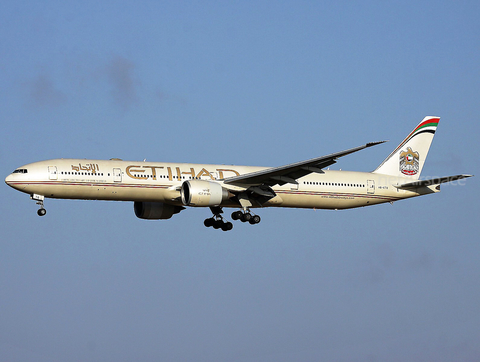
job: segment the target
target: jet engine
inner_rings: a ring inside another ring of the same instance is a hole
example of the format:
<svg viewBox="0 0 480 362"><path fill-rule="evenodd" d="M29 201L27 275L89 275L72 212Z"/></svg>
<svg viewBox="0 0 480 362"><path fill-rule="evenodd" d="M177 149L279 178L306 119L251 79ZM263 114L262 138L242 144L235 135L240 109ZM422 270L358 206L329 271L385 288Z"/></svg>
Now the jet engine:
<svg viewBox="0 0 480 362"><path fill-rule="evenodd" d="M138 218L155 220L162 219L169 219L175 214L179 213L185 207L167 204L159 202L134 202L134 210L135 214Z"/></svg>
<svg viewBox="0 0 480 362"><path fill-rule="evenodd" d="M187 206L203 207L206 206L216 206L220 205L222 201L227 200L230 196L229 192L218 183L204 180L191 180L183 182L181 189L181 195L182 203Z"/></svg>

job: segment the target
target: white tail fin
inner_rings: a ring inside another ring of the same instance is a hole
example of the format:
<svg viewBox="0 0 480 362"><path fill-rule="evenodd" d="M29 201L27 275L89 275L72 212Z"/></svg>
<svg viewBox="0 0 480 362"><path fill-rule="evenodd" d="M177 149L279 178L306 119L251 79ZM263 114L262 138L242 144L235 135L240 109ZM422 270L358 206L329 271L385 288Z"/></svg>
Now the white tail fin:
<svg viewBox="0 0 480 362"><path fill-rule="evenodd" d="M428 116L424 118L420 123L404 140L379 166L373 173L383 174L400 177L407 177L413 180L418 180L423 167L440 118Z"/></svg>

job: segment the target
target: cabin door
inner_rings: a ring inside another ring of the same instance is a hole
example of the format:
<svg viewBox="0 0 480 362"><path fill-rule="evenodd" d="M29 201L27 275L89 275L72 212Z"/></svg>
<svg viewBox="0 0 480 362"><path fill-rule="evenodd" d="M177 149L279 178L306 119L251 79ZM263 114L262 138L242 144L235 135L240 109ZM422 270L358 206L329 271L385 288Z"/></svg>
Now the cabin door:
<svg viewBox="0 0 480 362"><path fill-rule="evenodd" d="M375 184L374 180L368 180L367 183L367 193L370 194L374 194L375 192Z"/></svg>
<svg viewBox="0 0 480 362"><path fill-rule="evenodd" d="M58 168L54 166L50 166L48 167L49 175L49 179L52 180L57 180L58 178L57 169Z"/></svg>
<svg viewBox="0 0 480 362"><path fill-rule="evenodd" d="M114 168L113 170L113 174L114 182L121 182L122 180L122 173L120 168Z"/></svg>

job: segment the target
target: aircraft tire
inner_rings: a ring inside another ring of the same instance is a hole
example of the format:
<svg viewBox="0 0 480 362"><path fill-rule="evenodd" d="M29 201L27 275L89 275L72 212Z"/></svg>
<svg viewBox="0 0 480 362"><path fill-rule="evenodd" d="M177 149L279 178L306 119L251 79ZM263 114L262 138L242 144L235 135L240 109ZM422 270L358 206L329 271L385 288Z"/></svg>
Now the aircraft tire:
<svg viewBox="0 0 480 362"><path fill-rule="evenodd" d="M251 214L247 212L248 213L244 213L241 218L241 221L244 222L251 221L249 220L253 217L252 216Z"/></svg>
<svg viewBox="0 0 480 362"><path fill-rule="evenodd" d="M260 216L256 215L254 215L249 221L250 224L255 225L253 224L258 224L261 220Z"/></svg>
<svg viewBox="0 0 480 362"><path fill-rule="evenodd" d="M40 208L37 212L38 216L45 216L46 214L46 210L44 208Z"/></svg>
<svg viewBox="0 0 480 362"><path fill-rule="evenodd" d="M233 224L231 222L227 222L225 223L221 226L221 229L224 231L228 231L233 229Z"/></svg>
<svg viewBox="0 0 480 362"><path fill-rule="evenodd" d="M213 223L213 227L214 229L218 229L222 227L224 223L222 220L215 220Z"/></svg>
<svg viewBox="0 0 480 362"><path fill-rule="evenodd" d="M241 219L241 218L243 214L241 211L234 211L231 215L231 216L233 220L237 220Z"/></svg>

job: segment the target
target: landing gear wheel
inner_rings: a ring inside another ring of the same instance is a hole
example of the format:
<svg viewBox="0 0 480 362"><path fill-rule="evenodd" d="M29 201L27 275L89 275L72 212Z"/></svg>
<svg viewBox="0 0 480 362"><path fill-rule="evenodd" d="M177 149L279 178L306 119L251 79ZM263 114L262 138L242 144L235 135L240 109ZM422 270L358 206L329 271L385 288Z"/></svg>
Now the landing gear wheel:
<svg viewBox="0 0 480 362"><path fill-rule="evenodd" d="M225 222L227 223L223 223L223 226L222 224L221 228L223 231L228 231L233 229L233 224L230 222Z"/></svg>
<svg viewBox="0 0 480 362"><path fill-rule="evenodd" d="M240 211L236 211L232 213L231 216L233 220L237 220L241 219L241 218L243 215L244 214Z"/></svg>
<svg viewBox="0 0 480 362"><path fill-rule="evenodd" d="M254 224L258 224L261 220L260 216L256 215L254 215L249 221L249 223L253 225Z"/></svg>
<svg viewBox="0 0 480 362"><path fill-rule="evenodd" d="M44 208L40 208L37 212L38 216L42 216L46 215L46 210Z"/></svg>
<svg viewBox="0 0 480 362"><path fill-rule="evenodd" d="M213 224L213 228L216 229L222 228L224 224L223 220L215 220Z"/></svg>
<svg viewBox="0 0 480 362"><path fill-rule="evenodd" d="M250 213L246 212L247 213L242 214L242 216L240 220L243 222L246 222L251 220L252 216Z"/></svg>
<svg viewBox="0 0 480 362"><path fill-rule="evenodd" d="M213 218L208 218L204 220L204 224L206 227L210 227L214 225L215 219Z"/></svg>

